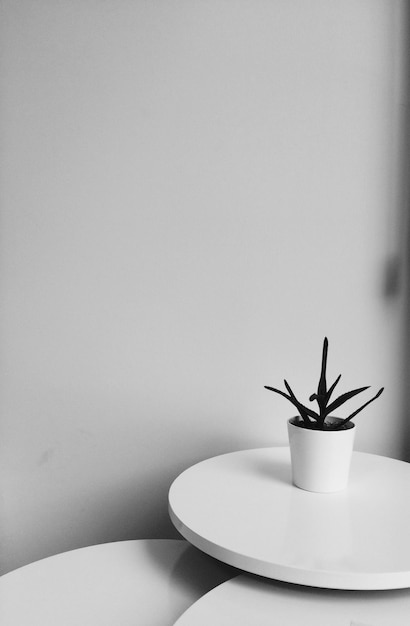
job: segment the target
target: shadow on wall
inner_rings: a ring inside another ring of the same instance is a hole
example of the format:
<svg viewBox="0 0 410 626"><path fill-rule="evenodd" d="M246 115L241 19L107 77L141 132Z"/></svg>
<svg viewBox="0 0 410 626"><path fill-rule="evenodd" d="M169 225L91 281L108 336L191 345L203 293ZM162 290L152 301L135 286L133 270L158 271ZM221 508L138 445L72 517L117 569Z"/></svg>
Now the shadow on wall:
<svg viewBox="0 0 410 626"><path fill-rule="evenodd" d="M401 289L403 297L403 325L401 361L402 382L401 380L402 398L401 405L402 409L403 439L401 449L401 458L410 462L410 316L410 221L408 216L410 207L409 198L410 153L410 8L406 2L403 9L404 13L402 37L401 97L399 101L397 155L398 162L397 173L397 190L394 196L394 203L392 209L398 217L396 244L397 252L386 262L385 283L385 298L395 298Z"/></svg>
<svg viewBox="0 0 410 626"><path fill-rule="evenodd" d="M402 396L399 400L400 420L402 438L398 457L410 462L410 285L410 221L408 215L410 207L410 189L409 185L410 175L410 7L408 3L399 3L393 13L393 28L397 47L393 51L392 91L391 96L394 104L395 118L393 122L393 132L390 173L391 177L390 204L386 209L387 220L386 227L387 252L382 261L381 276L381 294L386 304L393 309L400 308L402 316L401 336L398 340L397 349L397 368L400 378L397 387Z"/></svg>

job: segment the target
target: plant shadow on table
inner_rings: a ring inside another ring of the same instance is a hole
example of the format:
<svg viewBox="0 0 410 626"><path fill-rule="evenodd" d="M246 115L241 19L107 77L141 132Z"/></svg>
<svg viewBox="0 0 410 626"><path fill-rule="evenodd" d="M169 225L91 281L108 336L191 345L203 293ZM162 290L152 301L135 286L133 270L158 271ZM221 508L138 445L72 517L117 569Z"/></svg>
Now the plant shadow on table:
<svg viewBox="0 0 410 626"><path fill-rule="evenodd" d="M171 574L171 578L176 587L184 591L188 595L195 599L200 597L215 587L232 578L240 573L237 569L219 561L204 553L193 546L187 543L186 548L176 561ZM159 567L166 568L166 563L161 549L153 542L148 548L150 552L151 559L156 562Z"/></svg>

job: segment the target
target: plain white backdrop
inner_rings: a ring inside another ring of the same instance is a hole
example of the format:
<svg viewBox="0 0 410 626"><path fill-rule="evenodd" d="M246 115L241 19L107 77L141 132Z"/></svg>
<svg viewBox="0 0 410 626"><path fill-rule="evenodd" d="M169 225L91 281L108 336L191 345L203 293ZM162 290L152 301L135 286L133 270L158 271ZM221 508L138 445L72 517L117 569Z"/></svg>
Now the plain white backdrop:
<svg viewBox="0 0 410 626"><path fill-rule="evenodd" d="M324 334L329 337L329 376L342 375L341 392L363 385L386 386L385 394L357 419L356 449L401 457L402 325L403 293L387 299L384 288L385 267L400 242L399 124L403 104L401 28L402 2L386 0L170 0L1 0L1 72L1 271L1 571L65 550L110 540L177 536L167 515L167 491L177 474L196 461L230 450L286 444L286 420L294 413L285 400L263 389L264 384L280 386L285 376L304 401L316 389Z"/></svg>

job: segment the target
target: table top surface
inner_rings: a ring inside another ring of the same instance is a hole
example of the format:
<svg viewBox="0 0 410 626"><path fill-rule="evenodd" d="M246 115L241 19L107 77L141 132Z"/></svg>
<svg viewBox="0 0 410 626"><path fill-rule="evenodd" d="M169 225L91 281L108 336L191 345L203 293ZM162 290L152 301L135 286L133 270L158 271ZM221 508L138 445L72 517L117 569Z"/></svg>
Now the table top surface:
<svg viewBox="0 0 410 626"><path fill-rule="evenodd" d="M248 575L240 575L216 587L197 601L176 621L175 626L201 626L205 625L220 626L300 626L395 626L403 626L409 623L410 607L410 589L382 591L345 591L313 588L279 582Z"/></svg>
<svg viewBox="0 0 410 626"><path fill-rule="evenodd" d="M136 540L104 544L71 551L41 560L4 575L0 579L0 622L2 626L65 626L77 624L92 626L134 626L138 624L145 626L171 626L180 615L196 600L215 586L237 574L234 570L215 561L182 540Z"/></svg>
<svg viewBox="0 0 410 626"><path fill-rule="evenodd" d="M349 486L341 492L321 494L304 491L292 485L289 447L248 450L223 455L198 463L181 474L172 484L169 494L169 510L172 521L181 534L191 543L212 556L245 571L282 581L324 588L368 590L410 587L410 464L376 455L353 452Z"/></svg>

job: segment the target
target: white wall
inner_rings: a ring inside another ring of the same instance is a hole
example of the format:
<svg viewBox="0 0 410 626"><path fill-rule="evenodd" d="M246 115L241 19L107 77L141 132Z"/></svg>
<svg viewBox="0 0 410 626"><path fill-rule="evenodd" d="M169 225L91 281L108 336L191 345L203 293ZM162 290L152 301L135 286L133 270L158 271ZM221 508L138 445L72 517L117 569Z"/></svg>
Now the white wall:
<svg viewBox="0 0 410 626"><path fill-rule="evenodd" d="M386 299L383 294L383 268L395 244L397 124L400 101L398 26L402 3L388 0L156 0L25 0L1 1L1 56L1 378L2 572L55 552L99 542L142 537L177 536L167 517L167 491L176 474L198 460L230 450L286 443L286 419L293 414L291 405L263 389L264 384L280 384L286 375L304 400L317 386L323 335L330 337L329 376L343 374L340 391L364 384L387 387L382 398L358 418L357 449L400 456L400 380L401 298Z"/></svg>

